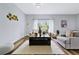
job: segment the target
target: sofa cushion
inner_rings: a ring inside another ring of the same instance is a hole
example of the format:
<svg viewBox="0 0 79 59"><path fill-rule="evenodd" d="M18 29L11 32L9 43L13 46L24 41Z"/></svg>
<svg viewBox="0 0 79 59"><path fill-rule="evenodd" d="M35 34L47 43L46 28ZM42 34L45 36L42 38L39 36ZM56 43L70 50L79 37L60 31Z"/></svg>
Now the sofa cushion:
<svg viewBox="0 0 79 59"><path fill-rule="evenodd" d="M6 54L7 53L11 51L14 47L15 46L11 43L2 43L1 41L0 46L0 55Z"/></svg>
<svg viewBox="0 0 79 59"><path fill-rule="evenodd" d="M67 43L67 44L71 43L69 41L69 37L57 37L58 41L59 40L65 44Z"/></svg>

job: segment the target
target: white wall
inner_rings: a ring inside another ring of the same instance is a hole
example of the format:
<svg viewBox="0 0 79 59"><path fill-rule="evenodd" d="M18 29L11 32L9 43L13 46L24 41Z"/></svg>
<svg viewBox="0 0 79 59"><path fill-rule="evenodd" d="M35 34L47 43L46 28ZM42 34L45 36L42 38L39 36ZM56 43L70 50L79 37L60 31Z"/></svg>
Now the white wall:
<svg viewBox="0 0 79 59"><path fill-rule="evenodd" d="M59 30L61 34L66 34L66 32L69 32L71 30L75 30L76 28L76 24L75 26L76 21L74 20L76 20L76 16L74 15L63 15L55 17L54 23L55 27L54 26L55 31L58 30ZM61 20L67 20L67 27L66 28L62 28L61 25Z"/></svg>
<svg viewBox="0 0 79 59"><path fill-rule="evenodd" d="M14 5L12 4L0 4L0 42L14 42L21 38L27 34L26 31L27 27L26 29L26 17L23 12ZM17 15L17 16L19 20L20 21L13 21L15 20L10 21L6 16L9 12L10 13Z"/></svg>
<svg viewBox="0 0 79 59"><path fill-rule="evenodd" d="M78 31L79 29L79 14L77 15L76 16L77 19L75 20L76 22L76 27Z"/></svg>
<svg viewBox="0 0 79 59"><path fill-rule="evenodd" d="M32 31L33 27L33 17L32 17L28 15L26 15L26 20L27 18L26 25L27 25L26 28L27 26L26 32L27 34L32 32L33 30Z"/></svg>
<svg viewBox="0 0 79 59"><path fill-rule="evenodd" d="M65 33L65 31L74 30L76 29L76 23L75 25L76 21L75 22L76 18L76 15L40 15L42 14L38 15L36 15L30 14L32 15L28 15L28 20L32 20L29 22L32 22L33 25L33 20L36 19L43 19L54 20L54 33L57 29L58 30L62 33L60 34ZM67 20L67 27L66 28L62 28L61 25L61 20ZM33 27L33 26L32 25L32 27ZM52 27L52 26L51 25L51 27Z"/></svg>

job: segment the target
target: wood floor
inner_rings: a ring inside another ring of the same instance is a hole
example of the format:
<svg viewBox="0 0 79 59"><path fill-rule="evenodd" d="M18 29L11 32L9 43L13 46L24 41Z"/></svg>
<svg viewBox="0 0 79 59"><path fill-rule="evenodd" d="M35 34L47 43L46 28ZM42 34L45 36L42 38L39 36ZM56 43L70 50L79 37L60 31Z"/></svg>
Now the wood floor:
<svg viewBox="0 0 79 59"><path fill-rule="evenodd" d="M63 52L64 50L65 55L79 55L79 49L75 50L68 50L64 48L60 45L57 43L61 49ZM27 40L27 37L21 39L24 39L22 43L21 44L19 43L23 40L21 40L15 43L15 47L16 49L12 51L11 54L17 50L18 46L19 48L24 42L25 41ZM17 48L16 48L16 47L17 47Z"/></svg>

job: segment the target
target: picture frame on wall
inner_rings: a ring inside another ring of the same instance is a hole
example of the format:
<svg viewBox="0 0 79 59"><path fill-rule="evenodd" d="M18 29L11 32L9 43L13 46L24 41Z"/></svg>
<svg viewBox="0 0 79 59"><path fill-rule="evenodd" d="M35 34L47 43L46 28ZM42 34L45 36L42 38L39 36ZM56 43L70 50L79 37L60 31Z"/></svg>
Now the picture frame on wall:
<svg viewBox="0 0 79 59"><path fill-rule="evenodd" d="M61 20L61 26L62 28L66 28L67 26L67 20Z"/></svg>

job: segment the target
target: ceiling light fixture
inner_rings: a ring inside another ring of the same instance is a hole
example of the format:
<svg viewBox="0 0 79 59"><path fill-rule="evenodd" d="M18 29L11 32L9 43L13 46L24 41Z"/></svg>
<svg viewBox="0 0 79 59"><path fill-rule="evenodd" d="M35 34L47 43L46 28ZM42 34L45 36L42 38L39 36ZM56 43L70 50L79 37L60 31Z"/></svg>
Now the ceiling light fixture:
<svg viewBox="0 0 79 59"><path fill-rule="evenodd" d="M36 3L35 5L38 9L39 8L41 7L40 3Z"/></svg>

